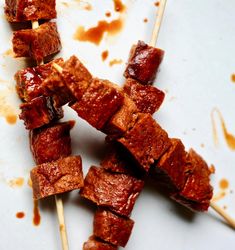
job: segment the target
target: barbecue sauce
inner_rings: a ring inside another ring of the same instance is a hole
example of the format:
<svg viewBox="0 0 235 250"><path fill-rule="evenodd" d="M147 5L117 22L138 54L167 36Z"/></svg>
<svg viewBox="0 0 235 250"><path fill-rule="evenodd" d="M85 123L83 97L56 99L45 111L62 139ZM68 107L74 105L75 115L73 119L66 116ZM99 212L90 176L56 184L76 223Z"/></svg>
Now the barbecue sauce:
<svg viewBox="0 0 235 250"><path fill-rule="evenodd" d="M158 1L153 4L157 7L160 5L160 2Z"/></svg>
<svg viewBox="0 0 235 250"><path fill-rule="evenodd" d="M231 76L231 80L234 84L235 82L235 74L232 74Z"/></svg>
<svg viewBox="0 0 235 250"><path fill-rule="evenodd" d="M21 219L23 219L25 217L25 213L23 212L17 212L16 214L16 218Z"/></svg>
<svg viewBox="0 0 235 250"><path fill-rule="evenodd" d="M99 45L105 33L106 33L109 35L114 35L121 31L123 27L123 21L120 17L119 19L116 19L110 22L108 22L104 20L99 21L97 25L97 26L89 28L88 30L84 30L86 29L82 26L79 26L77 29L75 34L74 35L74 39L77 40L85 42L89 42Z"/></svg>
<svg viewBox="0 0 235 250"><path fill-rule="evenodd" d="M101 55L103 61L105 61L107 58L109 54L110 53L106 50L107 51L103 51Z"/></svg>
<svg viewBox="0 0 235 250"><path fill-rule="evenodd" d="M41 221L41 218L38 205L38 201L34 201L33 217L33 223L35 226L39 226Z"/></svg>
<svg viewBox="0 0 235 250"><path fill-rule="evenodd" d="M216 129L216 125L214 115L216 113L218 114L221 124L224 136L225 139L228 146L231 150L235 150L235 135L234 135L229 132L228 131L225 122L221 113L217 108L214 108L212 111L211 115L213 128L213 133L215 144L218 145L218 138Z"/></svg>
<svg viewBox="0 0 235 250"><path fill-rule="evenodd" d="M121 64L122 62L122 60L120 59L114 59L109 62L109 66L111 67L116 64Z"/></svg>
<svg viewBox="0 0 235 250"><path fill-rule="evenodd" d="M229 182L225 179L221 179L221 181L219 183L220 188L223 189L223 190L228 188L229 186Z"/></svg>
<svg viewBox="0 0 235 250"><path fill-rule="evenodd" d="M121 0L113 0L114 4L114 8L116 12L121 12L125 11L126 7L125 6L122 2Z"/></svg>

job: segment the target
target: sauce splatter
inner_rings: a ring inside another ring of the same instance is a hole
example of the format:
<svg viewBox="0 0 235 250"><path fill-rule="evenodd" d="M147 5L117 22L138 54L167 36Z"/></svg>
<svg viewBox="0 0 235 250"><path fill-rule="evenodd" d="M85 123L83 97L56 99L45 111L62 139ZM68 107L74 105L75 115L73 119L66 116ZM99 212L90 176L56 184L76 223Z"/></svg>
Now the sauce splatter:
<svg viewBox="0 0 235 250"><path fill-rule="evenodd" d="M215 195L214 196L212 199L213 202L217 202L222 199L226 196L226 192L222 191L221 193L221 191Z"/></svg>
<svg viewBox="0 0 235 250"><path fill-rule="evenodd" d="M113 0L114 4L114 8L116 12L121 12L125 11L126 7L125 6L122 2L121 0Z"/></svg>
<svg viewBox="0 0 235 250"><path fill-rule="evenodd" d="M120 64L123 62L121 59L114 59L109 62L109 66L111 67L115 65Z"/></svg>
<svg viewBox="0 0 235 250"><path fill-rule="evenodd" d="M89 2L84 1L80 0L73 0L78 3L79 3L79 7L82 9L90 11L90 9L91 11L93 7L92 6Z"/></svg>
<svg viewBox="0 0 235 250"><path fill-rule="evenodd" d="M205 147L204 143L201 143L200 147L201 146L203 149Z"/></svg>
<svg viewBox="0 0 235 250"><path fill-rule="evenodd" d="M16 214L16 218L21 219L23 219L25 217L25 213L23 212L17 212Z"/></svg>
<svg viewBox="0 0 235 250"><path fill-rule="evenodd" d="M213 134L214 142L217 147L218 143L218 137L216 127L215 117L214 117L216 113L218 114L221 124L224 136L225 139L228 146L231 150L235 150L235 136L228 132L225 122L221 113L217 108L214 108L211 113L212 124L213 128Z"/></svg>
<svg viewBox="0 0 235 250"><path fill-rule="evenodd" d="M212 175L213 174L215 173L215 167L212 163L209 168L209 169Z"/></svg>
<svg viewBox="0 0 235 250"><path fill-rule="evenodd" d="M160 5L160 2L158 1L153 4L157 7Z"/></svg>
<svg viewBox="0 0 235 250"><path fill-rule="evenodd" d="M82 41L85 42L89 42L99 45L105 33L106 33L109 35L114 35L118 33L122 30L123 26L123 20L120 18L109 22L108 22L104 20L99 21L97 25L97 26L89 28L88 30L84 30L86 29L82 26L79 26L76 31L73 38L76 40Z"/></svg>
<svg viewBox="0 0 235 250"><path fill-rule="evenodd" d="M229 186L229 182L225 179L221 179L219 183L220 188L224 190L228 188Z"/></svg>
<svg viewBox="0 0 235 250"><path fill-rule="evenodd" d="M23 186L24 184L24 178L20 177L9 181L8 183L10 187L14 188L18 188Z"/></svg>
<svg viewBox="0 0 235 250"><path fill-rule="evenodd" d="M147 23L148 21L148 19L146 18L144 18L143 22Z"/></svg>
<svg viewBox="0 0 235 250"><path fill-rule="evenodd" d="M235 74L232 74L231 77L231 81L235 83Z"/></svg>
<svg viewBox="0 0 235 250"><path fill-rule="evenodd" d="M7 122L11 125L16 123L17 119L16 111L14 107L9 104L7 99L10 94L9 90L1 91L0 92L0 116L5 118Z"/></svg>
<svg viewBox="0 0 235 250"><path fill-rule="evenodd" d="M105 13L106 17L111 17L111 11L110 13L109 11Z"/></svg>
<svg viewBox="0 0 235 250"><path fill-rule="evenodd" d="M107 58L109 54L110 53L106 50L107 51L103 51L101 55L103 61L105 61Z"/></svg>
<svg viewBox="0 0 235 250"><path fill-rule="evenodd" d="M35 226L39 226L41 221L41 218L38 205L38 201L34 201L33 217L33 223Z"/></svg>

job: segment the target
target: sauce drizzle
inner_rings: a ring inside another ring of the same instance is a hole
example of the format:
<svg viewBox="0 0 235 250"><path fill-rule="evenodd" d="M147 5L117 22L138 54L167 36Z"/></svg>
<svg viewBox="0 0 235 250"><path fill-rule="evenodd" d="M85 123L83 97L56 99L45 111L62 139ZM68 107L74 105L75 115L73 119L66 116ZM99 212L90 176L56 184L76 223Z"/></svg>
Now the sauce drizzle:
<svg viewBox="0 0 235 250"><path fill-rule="evenodd" d="M235 150L235 136L229 132L228 131L225 122L221 113L217 108L214 108L211 113L211 116L213 128L213 132L214 142L217 147L218 143L218 137L217 133L215 120L214 115L216 113L218 114L221 124L224 136L225 139L228 146L231 150Z"/></svg>
<svg viewBox="0 0 235 250"><path fill-rule="evenodd" d="M76 31L73 38L76 40L93 43L97 45L99 45L105 33L106 33L109 35L114 35L118 33L122 30L123 26L123 22L121 18L117 19L116 19L110 22L108 22L104 20L99 21L97 25L94 27L92 27L87 30L82 26L79 26Z"/></svg>
<svg viewBox="0 0 235 250"><path fill-rule="evenodd" d="M38 205L38 201L34 201L33 217L33 223L35 226L39 226L41 221L41 218Z"/></svg>

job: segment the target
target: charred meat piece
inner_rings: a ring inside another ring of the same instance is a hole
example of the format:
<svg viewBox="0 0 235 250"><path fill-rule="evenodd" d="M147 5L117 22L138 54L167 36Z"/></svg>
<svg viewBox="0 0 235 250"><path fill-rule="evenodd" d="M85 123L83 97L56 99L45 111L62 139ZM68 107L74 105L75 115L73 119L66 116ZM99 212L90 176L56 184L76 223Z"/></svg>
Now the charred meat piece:
<svg viewBox="0 0 235 250"><path fill-rule="evenodd" d="M108 242L114 245L125 247L129 239L134 225L134 221L128 218L121 217L107 210L103 209L98 209L95 214L93 232L96 237L101 239L106 242Z"/></svg>
<svg viewBox="0 0 235 250"><path fill-rule="evenodd" d="M185 184L183 189L179 192L172 195L172 198L189 208L195 211L207 211L210 204L210 201L213 195L213 189L210 183L210 175L211 173L207 164L202 157L198 155L195 151L191 149L188 155L188 160L191 165L191 171Z"/></svg>
<svg viewBox="0 0 235 250"><path fill-rule="evenodd" d="M108 147L105 155L101 163L101 167L108 171L112 173L118 173L136 176L142 173L138 173L138 169L135 168L135 164L131 161L130 157L126 151L117 143L116 142L112 142L108 144Z"/></svg>
<svg viewBox="0 0 235 250"><path fill-rule="evenodd" d="M133 128L126 133L123 138L117 139L131 154L139 165L144 171L148 172L152 164L159 159L170 146L170 141L167 132L160 127L150 114L140 114L136 123Z"/></svg>
<svg viewBox="0 0 235 250"><path fill-rule="evenodd" d="M19 70L15 75L16 85L16 89L19 96L22 100L26 102L31 101L31 100L44 94L44 91L42 87L42 83L53 71L52 67L51 67L53 63L61 64L63 60L63 59L59 58L59 59L54 60L49 63L35 67L23 69L24 70Z"/></svg>
<svg viewBox="0 0 235 250"><path fill-rule="evenodd" d="M5 11L6 17L9 22L16 22L33 21L43 19L51 19L56 18L56 4L55 0L5 0Z"/></svg>
<svg viewBox="0 0 235 250"><path fill-rule="evenodd" d="M183 144L181 140L179 139L171 139L171 146L164 154L156 164L156 167L153 168L153 171L155 171L155 176L157 180L161 185L165 186L172 192L176 192L181 191L185 184L190 173L191 169L191 168L188 163L187 157L187 153Z"/></svg>
<svg viewBox="0 0 235 250"><path fill-rule="evenodd" d="M80 192L81 196L95 203L99 206L106 207L117 214L125 216L129 216L132 210L136 200L144 185L144 181L124 174L119 174L111 173L106 171L102 168L92 166L89 170L84 182L84 186Z"/></svg>
<svg viewBox="0 0 235 250"><path fill-rule="evenodd" d="M120 108L111 118L107 123L104 128L103 131L104 132L111 138L121 137L127 130L134 126L137 116L138 110L134 102L126 95L124 95L124 102L122 106Z"/></svg>
<svg viewBox="0 0 235 250"><path fill-rule="evenodd" d="M116 111L120 108L123 103L124 98L122 93L119 90L117 86L108 81L95 78L90 85L85 93L79 101L70 106L77 112L79 116L85 120L91 125L100 131L104 126L105 124Z"/></svg>
<svg viewBox="0 0 235 250"><path fill-rule="evenodd" d="M60 159L56 161L48 163L44 163L33 168L30 173L31 179L32 180L33 194L34 199L38 200L49 196L58 194L74 190L74 189L78 189L82 187L84 183L83 182L82 161L80 156L71 156L66 158Z"/></svg>
<svg viewBox="0 0 235 250"><path fill-rule="evenodd" d="M142 41L139 41L137 45L133 46L131 52L128 64L126 69L124 75L127 78L132 78L136 80L145 85L148 84L152 84L154 81L159 67L163 59L164 55L164 51L150 46L146 44Z"/></svg>
<svg viewBox="0 0 235 250"><path fill-rule="evenodd" d="M35 98L29 102L25 103L24 103L20 105L21 113L19 117L22 121L23 119L26 129L35 129L43 126L50 123L50 122L58 120L63 117L63 109L54 107L53 101L51 97L47 97L42 96Z"/></svg>
<svg viewBox="0 0 235 250"><path fill-rule="evenodd" d="M153 86L145 85L143 85L134 80L130 78L128 78L124 86L124 90L127 95L133 100L137 107L140 112L154 114L160 107L164 100L165 96L164 92L160 90Z"/></svg>
<svg viewBox="0 0 235 250"><path fill-rule="evenodd" d="M92 80L92 76L88 70L87 69L76 56L72 56L70 59L65 62L63 69L62 75L65 83L67 87L71 92L76 99L78 101L79 101L86 91L90 84Z"/></svg>
<svg viewBox="0 0 235 250"><path fill-rule="evenodd" d="M88 241L84 243L83 248L83 250L117 250L117 246L114 246L108 243L102 241L93 236L91 237L90 237Z"/></svg>
<svg viewBox="0 0 235 250"><path fill-rule="evenodd" d="M70 131L73 127L76 121L70 121L66 122L53 124L48 125L48 126L37 129L31 130L29 135L30 137L30 147L36 164L40 164L53 161L69 156L71 153L71 144Z"/></svg>
<svg viewBox="0 0 235 250"><path fill-rule="evenodd" d="M36 29L28 29L16 31L13 34L13 41L12 39L13 46L13 50L17 58L18 57L32 57L38 62L42 61L46 57L55 53L59 52L61 48L61 44L59 34L57 28L56 23L52 22L48 22L41 25Z"/></svg>

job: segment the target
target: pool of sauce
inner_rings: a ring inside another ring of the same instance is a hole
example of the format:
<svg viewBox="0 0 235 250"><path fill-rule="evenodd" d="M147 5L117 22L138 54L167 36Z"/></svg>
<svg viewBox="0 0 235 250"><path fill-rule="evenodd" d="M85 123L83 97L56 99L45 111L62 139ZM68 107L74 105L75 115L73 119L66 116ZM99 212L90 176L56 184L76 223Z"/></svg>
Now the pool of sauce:
<svg viewBox="0 0 235 250"><path fill-rule="evenodd" d="M34 201L33 217L33 223L35 226L39 226L41 221L41 218L39 209L38 205L38 201Z"/></svg>
<svg viewBox="0 0 235 250"><path fill-rule="evenodd" d="M105 33L106 33L109 35L115 35L121 31L123 27L123 19L122 21L121 17L110 22L108 22L105 20L103 20L99 21L97 25L86 30L85 29L83 26L79 26L77 29L75 34L74 35L74 39L79 41L88 42L95 43L93 44L99 45L102 40Z"/></svg>
<svg viewBox="0 0 235 250"><path fill-rule="evenodd" d="M235 135L231 134L227 129L224 119L220 111L216 108L214 108L211 113L212 124L213 128L213 134L215 145L218 145L218 137L216 128L215 115L216 114L218 114L222 128L223 134L225 139L228 146L231 150L235 150Z"/></svg>

